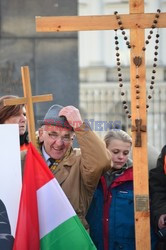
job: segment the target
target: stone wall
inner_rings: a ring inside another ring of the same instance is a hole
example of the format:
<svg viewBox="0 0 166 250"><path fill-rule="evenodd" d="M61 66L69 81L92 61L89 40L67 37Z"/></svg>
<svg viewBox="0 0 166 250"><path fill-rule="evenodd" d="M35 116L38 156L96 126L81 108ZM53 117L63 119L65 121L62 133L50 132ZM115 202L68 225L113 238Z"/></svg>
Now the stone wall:
<svg viewBox="0 0 166 250"><path fill-rule="evenodd" d="M7 94L23 95L21 75L21 66L29 66L31 81L33 95L47 94L52 93L55 101L41 104L34 104L36 121L42 118L45 112L51 104L56 103L63 105L71 105L78 106L78 92L79 88L78 71L78 44L77 33L73 32L55 33L37 33L35 25L35 16L60 16L77 15L77 0L49 0L45 1L37 0L0 0L0 16L1 20L0 25L0 96Z"/></svg>

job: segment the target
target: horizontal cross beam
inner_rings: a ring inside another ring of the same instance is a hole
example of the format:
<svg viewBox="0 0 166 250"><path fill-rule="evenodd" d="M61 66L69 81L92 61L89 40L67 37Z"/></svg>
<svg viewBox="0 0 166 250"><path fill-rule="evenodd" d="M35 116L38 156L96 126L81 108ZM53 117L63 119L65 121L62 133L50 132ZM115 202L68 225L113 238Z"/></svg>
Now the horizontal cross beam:
<svg viewBox="0 0 166 250"><path fill-rule="evenodd" d="M105 16L100 15L100 16L63 16L56 17L52 16L48 17L48 16L44 17L38 16L36 18L36 31L39 32L54 32L75 31L98 30L110 30L119 29L115 15L103 15ZM153 21L155 17L155 13L145 13L137 14L133 13L135 14L124 14L120 15L125 30L126 29L130 29L141 28L139 29L151 28ZM162 13L160 13L160 17L158 21L157 27L162 28L166 27L166 12Z"/></svg>
<svg viewBox="0 0 166 250"><path fill-rule="evenodd" d="M27 104L27 98L25 97L19 97L21 98L9 99L5 99L4 101L4 105L8 105L8 106L12 105ZM48 94L46 95L32 96L32 102L35 103L47 101L52 101L53 99L53 98L52 94Z"/></svg>

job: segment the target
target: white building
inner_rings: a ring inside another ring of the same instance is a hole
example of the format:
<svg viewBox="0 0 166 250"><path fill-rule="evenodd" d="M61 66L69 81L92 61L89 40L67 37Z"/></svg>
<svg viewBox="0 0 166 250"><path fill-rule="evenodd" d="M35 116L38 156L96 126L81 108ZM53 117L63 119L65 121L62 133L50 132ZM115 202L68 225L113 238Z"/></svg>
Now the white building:
<svg viewBox="0 0 166 250"><path fill-rule="evenodd" d="M103 136L106 130L106 125L109 121L112 127L120 123L125 130L129 131L131 123L130 119L128 119L122 105L119 85L117 71L115 52L115 31L81 31L79 34L79 52L80 74L80 107L85 119L88 119L92 126L99 134ZM166 58L165 54L166 34L166 29L159 29L158 31L160 35L159 42L159 52L157 64L157 70L152 100L150 100L148 112L148 139L149 143L155 146L160 150L165 143L166 135ZM112 15L116 10L120 14L129 14L129 1L125 0L79 0L79 15ZM119 34L121 60L121 64L123 75L124 88L126 92L126 98L130 105L130 60L129 55L130 51L127 47L120 31ZM146 51L146 70L147 92L149 88L153 68L155 32L154 33L154 38L151 39ZM145 12L155 14L158 8L162 12L166 12L166 0L145 0ZM145 39L150 31L146 30ZM126 32L129 38L129 32L127 29Z"/></svg>

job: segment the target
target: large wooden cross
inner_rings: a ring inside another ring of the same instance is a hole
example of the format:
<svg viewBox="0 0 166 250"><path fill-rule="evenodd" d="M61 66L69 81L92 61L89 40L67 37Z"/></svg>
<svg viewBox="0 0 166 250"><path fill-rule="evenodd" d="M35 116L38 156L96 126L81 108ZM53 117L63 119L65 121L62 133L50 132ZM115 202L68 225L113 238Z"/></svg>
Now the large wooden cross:
<svg viewBox="0 0 166 250"><path fill-rule="evenodd" d="M145 70L146 72L145 63L145 55L143 52L141 67L140 65L139 70L141 89L141 93L139 103L141 116L139 121L137 120L136 103L136 93L135 89L136 79L136 67L132 60L136 55L140 55L145 42L145 28L151 28L155 15L154 13L144 14L144 0L129 0L130 14L126 14L120 15L123 23L124 29L130 29L130 43L136 46L131 50L130 57L131 65L130 70L131 92L131 98L132 123L133 131L132 136L133 142L137 138L139 146L133 146L134 191L135 217L135 225L136 247L137 250L145 249L150 250L150 232L149 205L148 170L147 147L147 139L146 126L147 122L146 111L146 89ZM114 15L105 15L103 16L82 16L40 17L36 17L36 28L37 32L60 32L69 31L102 30L110 30L119 29L119 26ZM158 22L157 27L161 28L166 27L166 13L161 13ZM141 135L141 141L139 140Z"/></svg>
<svg viewBox="0 0 166 250"><path fill-rule="evenodd" d="M28 129L29 139L36 147L36 140L35 125L34 116L33 103L49 101L52 101L53 99L53 98L52 94L42 95L36 96L32 96L31 85L30 78L29 67L27 66L22 66L21 69L22 80L24 96L23 98L16 98L8 99L4 100L4 105L8 105L8 106L21 104L25 104L26 108L26 113L28 124Z"/></svg>

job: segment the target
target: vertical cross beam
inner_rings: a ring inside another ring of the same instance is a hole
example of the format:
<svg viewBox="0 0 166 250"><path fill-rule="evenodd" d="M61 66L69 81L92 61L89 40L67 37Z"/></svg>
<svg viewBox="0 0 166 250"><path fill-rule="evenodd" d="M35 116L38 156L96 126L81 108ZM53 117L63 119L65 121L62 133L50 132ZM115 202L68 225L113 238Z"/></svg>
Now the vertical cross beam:
<svg viewBox="0 0 166 250"><path fill-rule="evenodd" d="M150 237L150 226L149 195L148 174L147 139L147 133L145 132L140 134L142 147L133 146L133 166L134 188L134 199L135 221L135 235L136 249L139 250L144 249L146 244L146 249L151 250ZM130 54L130 71L131 91L131 95L132 99L131 103L132 123L132 127L136 120L138 126L137 117L136 104L136 93L135 89L137 72L136 71L136 67L133 60L136 56L142 55L142 49L145 45L145 30L137 28L138 29L130 29L130 43L135 45ZM140 107L139 110L141 117L141 122L146 125L147 124L146 103L146 76L145 57L145 53L143 53L141 65L139 67L139 81L141 94L140 95L139 103ZM129 6L130 8L130 14L140 13L144 13L144 0L130 0ZM134 143L138 138L138 132L141 132L140 128L137 126L140 131L136 130L135 132L132 132L132 138ZM142 239L146 236L146 239Z"/></svg>

